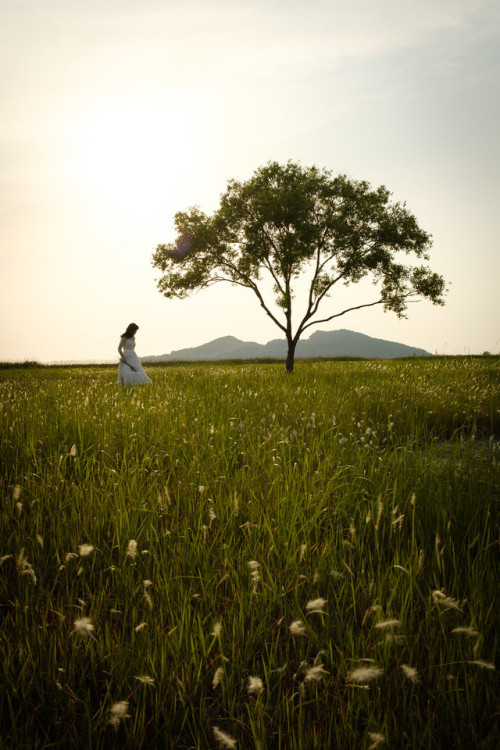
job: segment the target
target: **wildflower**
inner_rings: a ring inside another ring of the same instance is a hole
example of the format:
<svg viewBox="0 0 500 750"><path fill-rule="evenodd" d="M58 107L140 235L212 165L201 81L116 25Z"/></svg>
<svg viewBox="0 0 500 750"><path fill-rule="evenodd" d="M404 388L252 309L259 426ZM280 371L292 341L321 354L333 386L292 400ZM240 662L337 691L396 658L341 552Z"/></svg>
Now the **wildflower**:
<svg viewBox="0 0 500 750"><path fill-rule="evenodd" d="M79 557L78 556L78 554L73 552L70 552L66 554L65 558L65 562L69 562L71 559Z"/></svg>
<svg viewBox="0 0 500 750"><path fill-rule="evenodd" d="M135 540L131 539L128 543L127 547L126 556L130 556L133 560L136 558L137 554L137 543Z"/></svg>
<svg viewBox="0 0 500 750"><path fill-rule="evenodd" d="M235 739L228 734L219 729L216 725L212 728L213 730L214 736L219 745L224 748L236 748L237 744Z"/></svg>
<svg viewBox="0 0 500 750"><path fill-rule="evenodd" d="M364 666L353 670L349 673L347 677L349 681L354 683L365 684L369 682L379 678L383 673L383 669L379 667L375 666Z"/></svg>
<svg viewBox="0 0 500 750"><path fill-rule="evenodd" d="M262 678L255 676L250 676L248 680L248 693L253 694L262 692L264 688Z"/></svg>
<svg viewBox="0 0 500 750"><path fill-rule="evenodd" d="M20 485L16 485L14 488L13 493L13 499L14 501L18 501L21 491L21 487Z"/></svg>
<svg viewBox="0 0 500 750"><path fill-rule="evenodd" d="M417 684L420 682L420 678L418 672L416 668L405 664L402 664L401 668L405 677L411 681L412 683Z"/></svg>
<svg viewBox="0 0 500 750"><path fill-rule="evenodd" d="M310 600L306 605L305 609L306 609L308 613L319 613L324 614L324 607L327 602L328 601L322 598L319 598L314 600Z"/></svg>
<svg viewBox="0 0 500 750"><path fill-rule="evenodd" d="M76 458L77 451L76 446L77 445L73 444L70 450L70 455L71 457Z"/></svg>
<svg viewBox="0 0 500 750"><path fill-rule="evenodd" d="M469 626L464 626L462 627L458 627L454 628L451 632L454 633L458 633L466 635L471 637L475 637L479 635L479 633L473 628Z"/></svg>
<svg viewBox="0 0 500 750"><path fill-rule="evenodd" d="M400 623L400 621L396 619L389 619L387 620L381 621L377 623L376 622L375 628L380 629L386 629L398 626Z"/></svg>
<svg viewBox="0 0 500 750"><path fill-rule="evenodd" d="M213 679L212 684L213 689L217 688L220 683L221 683L223 675L224 675L224 671L223 667L218 667L215 672L214 675Z"/></svg>
<svg viewBox="0 0 500 750"><path fill-rule="evenodd" d="M155 687L154 681L153 677L152 679L149 675L138 675L134 678L137 680L142 684L150 686Z"/></svg>
<svg viewBox="0 0 500 750"><path fill-rule="evenodd" d="M318 664L306 669L305 673L304 682L319 682L324 676L330 674L324 669L322 664Z"/></svg>
<svg viewBox="0 0 500 750"><path fill-rule="evenodd" d="M302 563L304 559L307 549L307 544L305 543L304 542L301 546L300 550L299 559L299 563Z"/></svg>
<svg viewBox="0 0 500 750"><path fill-rule="evenodd" d="M135 632L139 632L143 629L147 627L147 623L145 622L141 622L143 623L138 624L134 629Z"/></svg>
<svg viewBox="0 0 500 750"><path fill-rule="evenodd" d="M93 638L94 640L98 640L93 636L92 631L94 630L94 626L91 621L89 617L82 617L74 621L74 631L81 635L84 635Z"/></svg>
<svg viewBox="0 0 500 750"><path fill-rule="evenodd" d="M43 550L44 543L44 540L42 536L39 534L37 534L36 537L37 542Z"/></svg>
<svg viewBox="0 0 500 750"><path fill-rule="evenodd" d="M83 544L78 547L78 550L80 557L84 557L89 556L94 549L94 546L90 544Z"/></svg>
<svg viewBox="0 0 500 750"><path fill-rule="evenodd" d="M130 718L128 711L129 702L128 701L120 701L113 704L110 711L110 717L109 722L116 730L123 719Z"/></svg>
<svg viewBox="0 0 500 750"><path fill-rule="evenodd" d="M301 620L297 620L293 622L290 624L289 629L292 635L302 635L306 634L306 630Z"/></svg>

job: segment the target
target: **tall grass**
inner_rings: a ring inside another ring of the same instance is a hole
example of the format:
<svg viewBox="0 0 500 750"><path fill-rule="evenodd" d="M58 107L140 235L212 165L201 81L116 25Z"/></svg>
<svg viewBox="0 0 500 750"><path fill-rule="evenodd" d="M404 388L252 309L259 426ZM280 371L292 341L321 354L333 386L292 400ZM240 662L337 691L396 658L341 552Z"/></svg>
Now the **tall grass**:
<svg viewBox="0 0 500 750"><path fill-rule="evenodd" d="M301 364L291 378L276 365L198 365L153 369L154 386L119 391L113 368L1 371L0 611L0 748L124 747L207 748L218 746L279 749L350 747L493 748L499 743L498 641L500 368L497 359Z"/></svg>

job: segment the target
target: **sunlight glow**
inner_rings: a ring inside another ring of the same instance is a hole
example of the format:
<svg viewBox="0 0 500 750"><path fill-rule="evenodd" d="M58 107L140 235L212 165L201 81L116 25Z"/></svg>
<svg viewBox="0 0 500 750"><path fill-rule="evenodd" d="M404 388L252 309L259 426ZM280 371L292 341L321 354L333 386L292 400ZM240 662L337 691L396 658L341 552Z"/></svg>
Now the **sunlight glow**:
<svg viewBox="0 0 500 750"><path fill-rule="evenodd" d="M200 121L200 113L195 105L186 101L164 104L146 100L135 93L125 100L107 102L81 114L70 124L68 165L70 170L69 180L89 200L101 203L108 210L116 210L137 216L145 215L159 198L168 199L187 171L193 167L201 155L208 132L204 129L202 138L197 125Z"/></svg>

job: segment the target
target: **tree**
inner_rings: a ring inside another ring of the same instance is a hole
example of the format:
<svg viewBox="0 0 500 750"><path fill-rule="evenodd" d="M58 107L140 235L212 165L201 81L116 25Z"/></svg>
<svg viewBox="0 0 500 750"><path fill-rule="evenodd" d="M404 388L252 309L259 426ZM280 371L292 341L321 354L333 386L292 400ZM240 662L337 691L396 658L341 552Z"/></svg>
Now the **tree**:
<svg viewBox="0 0 500 750"><path fill-rule="evenodd" d="M174 243L158 245L153 255L153 266L163 272L156 285L166 298L184 298L194 291L224 282L250 289L266 313L286 336L288 347L286 370L292 372L296 345L303 332L311 326L330 321L353 310L380 305L404 318L409 299L423 297L442 305L445 285L443 278L423 265L413 267L402 263L400 258L411 253L427 261L432 237L419 227L415 218L403 204L390 202L390 192L383 186L373 190L368 182L350 180L344 175L333 177L329 171L303 167L292 162L282 165L273 161L260 168L245 182L230 180L218 208L210 217L196 207L175 215L177 238ZM336 285L355 283L370 274L379 290L377 299L319 316L318 309L332 294ZM309 283L305 305L295 331L292 327L294 288L298 278L305 274ZM265 275L272 279L274 294L274 308L265 297L261 281Z"/></svg>

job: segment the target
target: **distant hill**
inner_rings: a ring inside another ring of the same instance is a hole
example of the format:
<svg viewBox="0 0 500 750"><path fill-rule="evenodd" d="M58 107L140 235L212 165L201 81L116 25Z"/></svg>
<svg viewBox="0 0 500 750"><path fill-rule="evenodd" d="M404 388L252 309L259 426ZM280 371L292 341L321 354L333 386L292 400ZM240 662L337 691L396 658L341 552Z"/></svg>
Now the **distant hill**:
<svg viewBox="0 0 500 750"><path fill-rule="evenodd" d="M334 357L348 356L387 359L412 356L431 356L425 350L386 340L373 338L356 332L343 329L335 331L316 331L307 339L298 341L295 358ZM263 358L286 359L287 345L285 339L274 339L265 344L259 344L255 342L244 342L232 336L225 336L196 347L182 349L173 351L169 354L143 357L142 362L177 361L189 361Z"/></svg>

